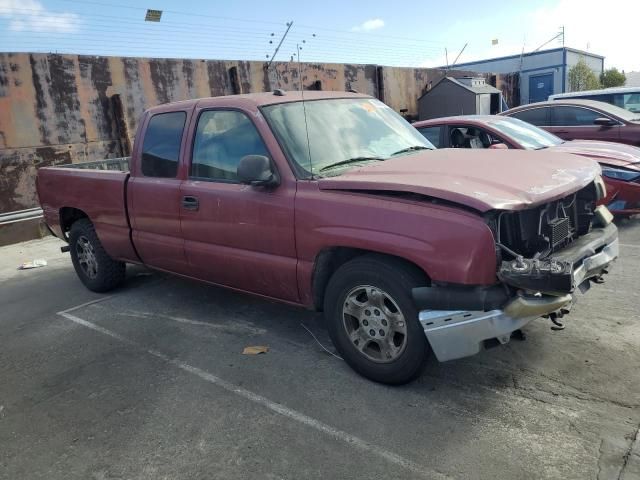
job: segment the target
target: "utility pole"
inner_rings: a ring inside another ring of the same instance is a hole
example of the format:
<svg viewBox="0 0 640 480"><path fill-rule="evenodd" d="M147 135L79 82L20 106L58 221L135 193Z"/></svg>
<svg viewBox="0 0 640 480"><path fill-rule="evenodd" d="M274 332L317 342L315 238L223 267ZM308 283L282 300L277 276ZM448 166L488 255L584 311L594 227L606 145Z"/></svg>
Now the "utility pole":
<svg viewBox="0 0 640 480"><path fill-rule="evenodd" d="M271 56L267 66L267 70L268 70L278 52L290 29L293 24L293 21L291 21L286 24L287 28L284 33L281 39L274 52ZM267 57L269 57L268 54Z"/></svg>
<svg viewBox="0 0 640 480"><path fill-rule="evenodd" d="M457 62L457 61L463 52L466 48L468 44L468 41L463 47L455 59L451 66L452 68Z"/></svg>

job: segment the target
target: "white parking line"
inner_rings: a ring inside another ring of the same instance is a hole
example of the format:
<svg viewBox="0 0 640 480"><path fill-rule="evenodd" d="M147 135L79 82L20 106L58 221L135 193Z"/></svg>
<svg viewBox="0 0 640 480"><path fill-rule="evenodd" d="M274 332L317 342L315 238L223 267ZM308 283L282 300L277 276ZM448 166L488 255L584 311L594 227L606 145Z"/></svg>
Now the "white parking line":
<svg viewBox="0 0 640 480"><path fill-rule="evenodd" d="M58 315L62 315L82 308L87 306L105 301L113 297L111 296L106 296L97 299L80 304L65 310L57 313Z"/></svg>
<svg viewBox="0 0 640 480"><path fill-rule="evenodd" d="M226 381L206 371L169 357L161 352L147 348L117 333L71 314L70 312L107 299L109 297L90 302L59 312L58 315L78 324L137 348L178 368L194 375L225 390L264 407L276 413L319 431L367 453L372 454L425 478L434 479L451 480L452 477L428 468L346 432L338 429L290 408Z"/></svg>
<svg viewBox="0 0 640 480"><path fill-rule="evenodd" d="M640 245L635 245L620 243L619 245L621 246L633 248L640 248Z"/></svg>

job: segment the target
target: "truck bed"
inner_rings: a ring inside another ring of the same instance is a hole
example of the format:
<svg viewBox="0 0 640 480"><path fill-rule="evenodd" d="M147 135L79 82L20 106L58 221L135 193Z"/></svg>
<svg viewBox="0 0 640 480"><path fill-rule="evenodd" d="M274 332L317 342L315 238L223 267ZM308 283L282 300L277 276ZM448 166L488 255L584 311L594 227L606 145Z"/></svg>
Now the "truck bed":
<svg viewBox="0 0 640 480"><path fill-rule="evenodd" d="M69 226L65 220L70 217L86 216L91 220L105 249L115 258L136 259L129 235L130 231L126 200L126 187L129 177L129 158L118 158L54 167L44 167L38 170L37 189L45 220L56 235L61 238L66 238L65 232Z"/></svg>

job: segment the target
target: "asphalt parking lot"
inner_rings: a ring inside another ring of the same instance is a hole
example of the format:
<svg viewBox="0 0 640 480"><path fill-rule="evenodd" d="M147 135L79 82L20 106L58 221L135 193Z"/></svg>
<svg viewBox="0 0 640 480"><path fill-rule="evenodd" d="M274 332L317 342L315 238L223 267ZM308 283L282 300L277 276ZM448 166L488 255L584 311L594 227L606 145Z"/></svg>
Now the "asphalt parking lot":
<svg viewBox="0 0 640 480"><path fill-rule="evenodd" d="M640 266L640 218L620 223L621 257L606 283L581 296L563 331L551 332L549 321L539 319L526 328L527 338L467 359L441 364L432 361L417 382L401 387L384 387L361 378L339 359L324 351L303 325L332 351L318 314L137 268L129 268L127 285L109 296L90 293L77 280L68 255L59 253L60 242L53 238L0 248L0 479L250 479L389 479L404 478L455 479L640 479L640 313L638 289ZM16 265L33 258L47 258L48 267L17 272ZM241 355L244 346L267 345L270 352L257 356Z"/></svg>

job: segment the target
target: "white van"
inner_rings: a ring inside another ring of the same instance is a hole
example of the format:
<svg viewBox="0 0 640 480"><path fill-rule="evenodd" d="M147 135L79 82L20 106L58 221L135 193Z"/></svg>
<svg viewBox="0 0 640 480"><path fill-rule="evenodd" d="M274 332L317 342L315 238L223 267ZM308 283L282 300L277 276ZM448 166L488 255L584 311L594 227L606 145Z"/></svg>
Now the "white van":
<svg viewBox="0 0 640 480"><path fill-rule="evenodd" d="M640 87L617 87L604 89L565 93L550 95L548 100L569 99L573 99L596 100L612 104L635 113L640 113Z"/></svg>

